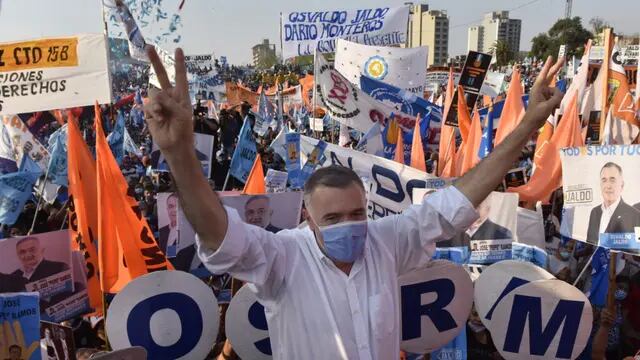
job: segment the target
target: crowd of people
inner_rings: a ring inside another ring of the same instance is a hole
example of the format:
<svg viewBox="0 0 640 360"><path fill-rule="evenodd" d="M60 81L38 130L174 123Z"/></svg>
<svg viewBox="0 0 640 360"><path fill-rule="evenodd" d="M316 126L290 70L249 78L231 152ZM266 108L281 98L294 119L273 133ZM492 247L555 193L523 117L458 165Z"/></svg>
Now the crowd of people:
<svg viewBox="0 0 640 360"><path fill-rule="evenodd" d="M129 194L137 200L140 210L154 232L155 237L159 239L157 194L165 192L176 192L176 186L170 173L155 171L152 153L155 149L142 104L136 98L147 98L148 71L136 66L130 66L112 76L114 94L117 100L115 104L101 106L102 115L106 120L106 132L112 129L119 114L125 118L126 129L137 146L136 151L127 152L121 161L121 170L129 185ZM594 307L594 324L590 345L580 358L617 359L636 354L640 346L640 256L622 255L619 263L615 283L615 309ZM226 179L241 129L246 121L253 127L256 118L249 103L234 104L211 113L204 102L198 101L193 107L194 131L214 136L213 151L210 155L212 172L208 181L212 190L241 190L244 184L233 177ZM547 270L558 279L574 285L586 293L591 287L591 272L588 262L597 247L562 237L559 230L562 213L562 190L557 190L551 204L543 206L545 222L545 240L548 257ZM68 228L68 196L63 186L55 203L44 203L35 197L27 202L16 223L2 226L2 237L7 238L48 232ZM76 359L89 359L108 348L103 319L86 317L67 320L63 324L72 327L77 350ZM237 67L215 65L226 81L241 82L254 91L264 84L282 81L295 85L298 77L305 75L299 66L276 67L267 71L249 71ZM490 335L474 308L466 324L468 359L501 359ZM338 145L339 128L333 123L321 132L313 131L308 121L285 113L282 124L291 131L311 136ZM285 171L285 160L270 146L278 134L270 127L263 136L256 135L257 151L261 157L263 168ZM94 120L93 107L79 109L79 123L89 147L95 152ZM237 358L226 339L222 321L217 341L208 358L213 359ZM527 175L531 175L536 145L529 143L522 151L512 168L524 168ZM229 280L229 275L217 276L211 275L205 281L217 294L238 284ZM49 136L61 126L51 116L33 134L43 143L48 143ZM525 92L531 90L542 64L522 66ZM425 145L426 172L434 173L437 166L438 152ZM430 359L429 354L408 354L402 352L399 358ZM355 148L361 134L352 136L344 146ZM224 314L228 304L220 304L220 312ZM23 114L26 120L34 114Z"/></svg>

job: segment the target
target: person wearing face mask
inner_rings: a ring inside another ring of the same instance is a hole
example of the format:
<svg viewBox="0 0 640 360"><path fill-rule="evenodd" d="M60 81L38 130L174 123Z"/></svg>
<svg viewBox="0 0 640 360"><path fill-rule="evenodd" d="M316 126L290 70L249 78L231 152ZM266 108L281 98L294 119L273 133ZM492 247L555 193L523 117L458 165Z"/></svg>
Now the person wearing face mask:
<svg viewBox="0 0 640 360"><path fill-rule="evenodd" d="M548 258L548 271L556 277L560 276L560 280L566 281L570 281L572 273L571 269L575 266L575 260L572 256L574 252L576 241L571 239L564 239L559 241L558 247L554 255Z"/></svg>
<svg viewBox="0 0 640 360"><path fill-rule="evenodd" d="M553 64L548 60L531 94L526 114L509 136L488 156L451 186L436 192L420 205L409 206L403 213L368 221L366 191L358 174L349 168L335 165L317 169L303 186L308 227L284 230L274 234L258 226L246 224L235 210L223 206L203 175L193 148L193 133L191 125L192 115L183 54L179 48L176 53L175 89L170 83L163 65L154 49L149 47L147 53L163 90L150 89L150 100L145 109L145 117L154 140L170 166L184 212L196 233L197 255L213 274L228 273L237 279L248 283L265 309L274 359L397 359L400 349L400 314L398 277L428 263L435 251L435 242L448 239L468 228L478 217L475 208L498 186L526 143L561 101L562 95L550 82L564 62Z"/></svg>

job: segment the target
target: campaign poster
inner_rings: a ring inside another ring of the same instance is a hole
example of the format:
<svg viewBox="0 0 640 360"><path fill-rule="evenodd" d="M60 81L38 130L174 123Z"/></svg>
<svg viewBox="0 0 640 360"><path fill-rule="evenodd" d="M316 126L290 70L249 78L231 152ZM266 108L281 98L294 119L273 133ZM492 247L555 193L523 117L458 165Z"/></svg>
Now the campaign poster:
<svg viewBox="0 0 640 360"><path fill-rule="evenodd" d="M272 193L285 192L286 188L288 173L283 171L279 171L272 169L268 169L265 178L265 185L267 193Z"/></svg>
<svg viewBox="0 0 640 360"><path fill-rule="evenodd" d="M283 59L305 55L312 55L316 52L321 53L329 53L336 52L336 39L342 38L352 42L375 46L387 46L406 43L406 38L409 6L402 7L386 7L343 10L308 11L293 11L281 13L281 35Z"/></svg>
<svg viewBox="0 0 640 360"><path fill-rule="evenodd" d="M86 311L88 301L86 291L86 280L74 281L74 277L69 233L67 229L51 232L0 240L0 273L5 274L11 278L11 291L21 291L38 292L40 296L40 308L42 320L59 322L80 314Z"/></svg>
<svg viewBox="0 0 640 360"><path fill-rule="evenodd" d="M292 229L298 226L301 214L302 202L302 192L288 192L270 193L262 195L246 195L235 192L219 192L220 199L225 206L235 209L243 220L247 223L261 227L266 230L275 233L283 229ZM180 240L176 256L170 260L177 270L187 271L197 276L201 277L210 275L196 255L195 242L195 232L178 204L178 227L180 235Z"/></svg>
<svg viewBox="0 0 640 360"><path fill-rule="evenodd" d="M180 233L178 229L178 197L176 193L159 193L157 196L157 207L158 229L159 234L158 239L158 245L168 258L175 257L178 245L180 241L179 236Z"/></svg>
<svg viewBox="0 0 640 360"><path fill-rule="evenodd" d="M464 88L465 99L468 107L468 112L471 113L479 95L491 61L492 55L471 51L469 51L458 84ZM458 126L457 109L457 90L454 94L449 112L445 121L445 125Z"/></svg>
<svg viewBox="0 0 640 360"><path fill-rule="evenodd" d="M204 134L194 133L194 145L197 158L201 164L203 175L209 179L211 171L212 166L211 157L213 150L213 136ZM153 143L151 155L151 161L152 169L156 171L166 172L170 172L169 165L161 152L157 144Z"/></svg>
<svg viewBox="0 0 640 360"><path fill-rule="evenodd" d="M76 360L75 352L76 352L72 328L55 323L44 321L40 321L40 348L42 359L53 360Z"/></svg>
<svg viewBox="0 0 640 360"><path fill-rule="evenodd" d="M462 235L464 239L463 244L468 242L471 252L470 263L475 264L490 264L511 258L512 242L513 244L516 234L516 229L518 198L517 194L493 192L477 207L479 218Z"/></svg>
<svg viewBox="0 0 640 360"><path fill-rule="evenodd" d="M24 292L20 293L10 293L0 294L0 328L3 336L0 339L0 358L5 359L17 359L40 360L39 341L40 337L39 328L40 317L38 293L32 292ZM0 273L0 279L4 280L4 275Z"/></svg>
<svg viewBox="0 0 640 360"><path fill-rule="evenodd" d="M640 192L635 185L640 177L640 145L604 145L561 149L561 155L563 175L564 210L560 231L562 235L576 240L611 249L640 255Z"/></svg>
<svg viewBox="0 0 640 360"><path fill-rule="evenodd" d="M517 187L523 185L527 183L528 179L525 168L516 168L510 170L505 176L503 181L503 185L505 189L513 187Z"/></svg>

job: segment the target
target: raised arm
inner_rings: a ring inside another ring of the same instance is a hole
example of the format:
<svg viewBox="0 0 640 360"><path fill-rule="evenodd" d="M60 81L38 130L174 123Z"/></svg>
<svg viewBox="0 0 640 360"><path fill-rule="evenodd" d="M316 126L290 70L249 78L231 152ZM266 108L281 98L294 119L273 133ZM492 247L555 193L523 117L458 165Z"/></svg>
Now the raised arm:
<svg viewBox="0 0 640 360"><path fill-rule="evenodd" d="M153 139L169 164L184 213L198 235L201 243L210 249L215 250L219 248L225 236L228 225L227 214L218 197L210 187L201 170L201 165L195 155L192 111L183 52L180 48L175 51L175 86L171 85L166 71L153 46L147 46L147 54L161 85L161 90L149 88L150 101L144 108L146 121Z"/></svg>
<svg viewBox="0 0 640 360"><path fill-rule="evenodd" d="M512 167L514 161L518 159L521 150L535 131L541 127L549 116L559 105L563 97L563 93L556 88L549 86L553 78L562 66L564 59L560 59L552 67L552 57L548 57L530 93L528 107L524 117L520 123L506 139L486 158L461 178L455 182L454 186L464 194L474 206L478 206L501 182L506 174Z"/></svg>

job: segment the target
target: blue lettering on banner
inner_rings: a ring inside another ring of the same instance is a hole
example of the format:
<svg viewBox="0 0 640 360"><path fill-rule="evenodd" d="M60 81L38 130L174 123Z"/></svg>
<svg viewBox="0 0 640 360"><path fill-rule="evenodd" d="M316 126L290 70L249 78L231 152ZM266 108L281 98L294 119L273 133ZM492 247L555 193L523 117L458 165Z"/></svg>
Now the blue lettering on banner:
<svg viewBox="0 0 640 360"><path fill-rule="evenodd" d="M401 287L402 331L402 341L421 337L421 316L424 315L428 316L438 331L443 332L456 328L457 325L451 313L444 308L454 300L455 290L455 284L450 279L445 278L441 279L436 279L421 283L406 285ZM424 306L421 302L422 294L433 292L437 294L437 299L431 303ZM421 315L416 318L416 314Z"/></svg>
<svg viewBox="0 0 640 360"><path fill-rule="evenodd" d="M575 343L583 309L585 304L583 301L560 300L557 305L544 329L542 327L542 309L541 298L515 294L503 349L505 352L519 353L520 347L525 329L525 325L528 321L529 329L530 355L543 356L561 327L563 326L555 358L570 359Z"/></svg>
<svg viewBox="0 0 640 360"><path fill-rule="evenodd" d="M491 320L493 312L500 301L512 291L516 288L530 282L527 280L516 277L512 277L511 279L497 299L485 317L487 320Z"/></svg>
<svg viewBox="0 0 640 360"><path fill-rule="evenodd" d="M188 295L181 293L163 293L148 298L135 305L132 309L127 320L127 332L131 346L141 346L145 348L150 359L174 359L187 355L198 343L203 333L203 316L198 304ZM173 310L179 317L182 328L180 337L177 342L169 346L161 346L154 341L151 333L150 322L152 316L157 312L164 309Z"/></svg>
<svg viewBox="0 0 640 360"><path fill-rule="evenodd" d="M405 197L405 193L402 187L401 182L397 174L393 171L389 169L384 168L378 165L372 165L372 176L376 183L376 194L383 197L387 198L398 203L402 203ZM395 187L393 190L384 188L379 180L379 176L388 178L392 181Z"/></svg>
<svg viewBox="0 0 640 360"><path fill-rule="evenodd" d="M264 307L258 302L254 302L254 304L250 308L248 314L248 319L251 325L258 329L267 331L268 327L264 311ZM254 342L254 344L257 350L266 355L272 355L272 351L269 337L264 338L264 339Z"/></svg>
<svg viewBox="0 0 640 360"><path fill-rule="evenodd" d="M613 249L636 250L640 250L640 243L636 238L635 233L600 233L599 236L599 246Z"/></svg>

